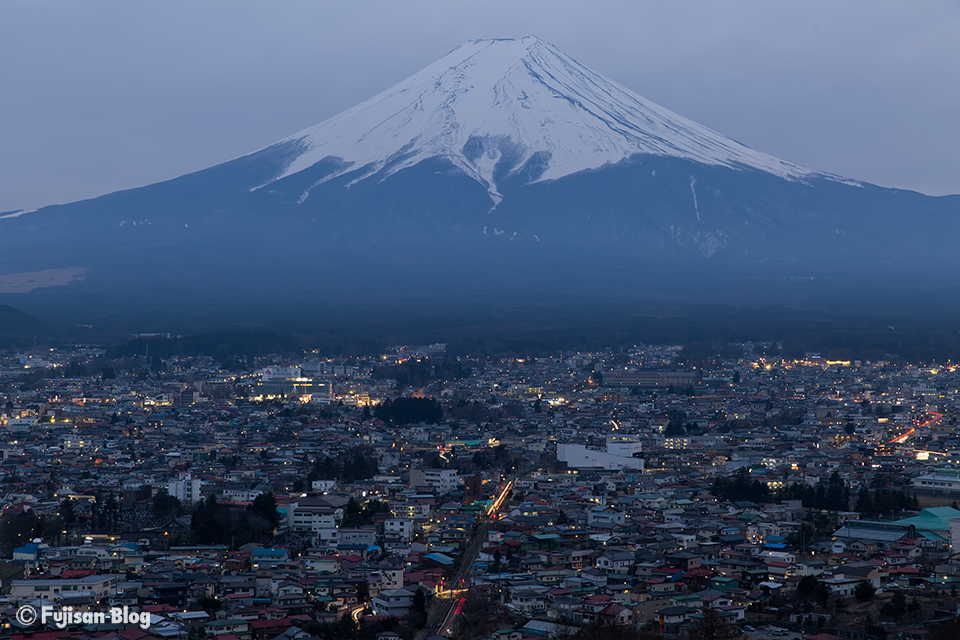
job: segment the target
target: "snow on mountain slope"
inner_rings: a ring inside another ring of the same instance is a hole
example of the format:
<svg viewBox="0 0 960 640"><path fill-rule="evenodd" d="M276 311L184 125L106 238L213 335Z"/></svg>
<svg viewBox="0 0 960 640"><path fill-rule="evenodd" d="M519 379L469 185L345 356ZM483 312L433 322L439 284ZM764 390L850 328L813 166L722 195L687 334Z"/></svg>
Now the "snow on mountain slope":
<svg viewBox="0 0 960 640"><path fill-rule="evenodd" d="M382 171L388 176L430 157L443 157L485 186L496 203L501 199L496 179L521 170L527 162L531 181L549 180L618 162L637 153L678 157L710 165L757 169L794 180L821 174L754 150L657 105L573 60L548 43L532 36L520 39L470 41L406 80L360 104L278 143L296 143L299 150L276 180L297 173L330 156L348 162L348 166L322 180L319 184L351 170L368 167L359 180ZM309 196L309 188L301 195L301 202Z"/></svg>

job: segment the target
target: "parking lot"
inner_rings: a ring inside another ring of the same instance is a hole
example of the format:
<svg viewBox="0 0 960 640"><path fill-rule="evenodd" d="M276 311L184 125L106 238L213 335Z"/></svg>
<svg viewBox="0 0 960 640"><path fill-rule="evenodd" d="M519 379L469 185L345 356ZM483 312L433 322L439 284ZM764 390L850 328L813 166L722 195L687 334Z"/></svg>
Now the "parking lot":
<svg viewBox="0 0 960 640"><path fill-rule="evenodd" d="M749 640L802 640L803 635L799 632L785 630L785 633L779 632L774 632L773 628L766 626L757 627L755 631L743 631Z"/></svg>

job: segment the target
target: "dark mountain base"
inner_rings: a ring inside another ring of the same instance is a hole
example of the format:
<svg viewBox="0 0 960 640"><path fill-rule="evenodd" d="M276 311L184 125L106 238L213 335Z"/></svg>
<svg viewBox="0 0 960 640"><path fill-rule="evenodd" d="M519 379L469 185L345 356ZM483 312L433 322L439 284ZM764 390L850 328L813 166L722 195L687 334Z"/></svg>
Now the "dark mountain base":
<svg viewBox="0 0 960 640"><path fill-rule="evenodd" d="M172 181L0 221L0 275L63 268L85 269L83 281L3 297L1 301L42 320L49 340L105 343L126 340L131 333L160 332L187 334L233 331L286 331L335 351L377 348L386 344L450 342L492 351L600 347L634 343L682 343L694 341L793 341L799 349L825 352L847 349L856 356L878 358L890 353L916 360L958 358L957 329L960 325L960 266L957 262L958 196L940 198L818 179L809 183L790 182L760 172L701 166L684 160L646 157L544 183L503 180L503 201L494 209L485 188L439 159L429 160L381 180L378 175L352 184L353 172L322 182L337 166L333 159L258 189L278 172L289 149L277 147ZM0 340L28 342L34 330L10 319L17 332L0 330Z"/></svg>
<svg viewBox="0 0 960 640"><path fill-rule="evenodd" d="M120 294L79 287L5 296L5 300L42 321L0 333L0 347L29 346L37 335L41 343L112 343L126 341L132 333L167 332L179 334L256 331L286 332L296 337L297 346L323 349L326 353L367 352L392 344L446 342L459 351L534 353L559 349L591 349L645 343L780 341L791 357L813 350L838 359L881 359L891 355L918 362L960 360L960 289L920 287L909 275L879 284L745 276L721 286L717 274L703 273L698 280L681 283L673 273L630 285L614 277L590 283L569 280L561 293L549 282L500 289L495 281L484 286L467 283L461 288L416 279L403 286L401 277L376 287L343 279L293 292L288 286L239 288L198 287L196 282L184 282L180 289L152 288Z"/></svg>

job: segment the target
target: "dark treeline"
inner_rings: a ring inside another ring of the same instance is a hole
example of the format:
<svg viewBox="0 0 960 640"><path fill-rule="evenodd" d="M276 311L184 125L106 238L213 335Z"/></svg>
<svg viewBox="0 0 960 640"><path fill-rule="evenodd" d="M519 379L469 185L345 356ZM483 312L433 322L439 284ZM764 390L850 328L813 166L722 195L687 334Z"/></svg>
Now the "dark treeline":
<svg viewBox="0 0 960 640"><path fill-rule="evenodd" d="M741 346L729 343L709 343L693 342L684 345L678 357L678 363L688 367L702 367L713 365L721 365L724 360L737 360L745 354Z"/></svg>
<svg viewBox="0 0 960 640"><path fill-rule="evenodd" d="M422 387L425 383L435 380L449 380L460 379L470 374L470 367L464 367L463 363L457 358L440 356L415 360L409 360L400 364L375 368L372 374L373 379L394 379L400 387Z"/></svg>
<svg viewBox="0 0 960 640"><path fill-rule="evenodd" d="M815 487L798 483L794 483L783 488L776 492L777 498L781 500L800 500L805 508L819 509L833 511L849 511L850 491L840 476L834 471L826 485L821 482Z"/></svg>
<svg viewBox="0 0 960 640"><path fill-rule="evenodd" d="M866 487L862 487L853 501L849 488L835 471L826 483L821 482L814 486L796 483L771 491L766 484L752 478L745 466L729 477L715 479L711 493L722 499L734 502L763 502L789 500L800 500L804 508L831 511L856 511L867 517L896 517L901 511L920 509L918 499L905 490L877 488L872 491Z"/></svg>
<svg viewBox="0 0 960 640"><path fill-rule="evenodd" d="M443 418L443 412L439 402L429 398L401 397L392 401L387 400L377 405L374 413L378 419L398 424L435 423L441 422Z"/></svg>
<svg viewBox="0 0 960 640"><path fill-rule="evenodd" d="M448 355L487 354L545 355L560 350L592 350L643 343L686 345L684 361L706 361L731 356L730 345L747 342L771 342L762 355L792 359L812 351L830 359L888 360L897 363L960 359L960 335L955 330L957 319L954 290L939 296L905 295L901 304L864 295L862 300L821 300L822 305L791 308L773 304L747 308L724 305L660 304L593 301L608 308L608 313L596 314L596 306L573 297L564 302L548 298L531 307L532 301L502 302L501 315L494 314L489 305L454 312L450 299L439 301L428 311L386 313L381 305L375 314L360 312L323 317L321 322L308 308L290 309L261 324L281 333L202 333L204 324L191 329L199 334L179 338L150 338L127 341L110 352L119 356L143 355L149 342L151 354L220 356L223 344L235 356L317 350L332 355L355 355L379 352L387 344L448 342ZM135 327L114 326L111 333L90 333L89 329L78 330L74 315L62 326L43 318L35 318L11 307L0 306L0 347L35 342L40 346L86 343L110 344ZM181 325L171 316L170 327ZM237 324L247 319L237 314ZM389 317L389 323L375 319Z"/></svg>
<svg viewBox="0 0 960 640"><path fill-rule="evenodd" d="M265 543L270 541L280 523L280 516L272 493L265 493L256 497L251 504L244 509L238 509L217 502L213 494L198 504L193 513L191 524L191 533L196 543L205 544L226 544L236 548L250 542Z"/></svg>
<svg viewBox="0 0 960 640"><path fill-rule="evenodd" d="M721 499L733 502L741 502L745 501L756 502L764 502L772 500L772 493L767 485L751 477L749 470L745 467L741 467L730 478L716 478L710 492Z"/></svg>
<svg viewBox="0 0 960 640"><path fill-rule="evenodd" d="M216 333L165 338L161 337L137 338L109 349L105 354L107 358L114 359L126 357L149 355L164 358L175 356L185 357L202 355L212 357L222 362L229 359L256 357L272 353L283 354L299 353L302 349L298 341L289 334L261 332L238 332L234 333Z"/></svg>
<svg viewBox="0 0 960 640"><path fill-rule="evenodd" d="M369 500L362 507L355 498L351 497L344 510L344 517L342 526L347 527L357 527L372 524L374 515L378 513L390 513L390 508L388 503L377 500Z"/></svg>
<svg viewBox="0 0 960 640"><path fill-rule="evenodd" d="M368 446L360 446L341 453L337 458L326 456L316 459L307 479L308 485L315 480L334 480L348 484L373 477L378 472L378 463L373 454L373 450Z"/></svg>
<svg viewBox="0 0 960 640"><path fill-rule="evenodd" d="M8 516L0 522L0 554L6 558L11 557L15 548L28 543L35 538L56 539L63 529L60 521L56 518L48 519L43 516L38 516L30 511L22 511L16 515Z"/></svg>
<svg viewBox="0 0 960 640"><path fill-rule="evenodd" d="M893 517L902 511L909 510L921 510L917 497L904 490L880 488L871 491L864 486L858 493L853 509L866 516L887 517Z"/></svg>

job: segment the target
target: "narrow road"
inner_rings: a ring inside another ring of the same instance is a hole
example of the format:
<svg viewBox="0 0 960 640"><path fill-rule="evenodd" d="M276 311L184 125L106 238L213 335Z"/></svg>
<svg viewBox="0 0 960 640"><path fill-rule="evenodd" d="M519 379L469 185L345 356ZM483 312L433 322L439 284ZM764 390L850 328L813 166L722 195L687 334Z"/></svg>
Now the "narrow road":
<svg viewBox="0 0 960 640"><path fill-rule="evenodd" d="M914 433L919 429L926 427L933 423L938 422L942 417L942 413L931 412L927 412L934 417L911 429L902 435L895 438L890 441L889 444L902 444Z"/></svg>
<svg viewBox="0 0 960 640"><path fill-rule="evenodd" d="M496 519L497 514L513 487L513 479L506 483L488 509L485 517L476 528L461 557L457 570L447 588L453 590L469 588L467 579L472 571L476 558L488 536L491 525ZM458 617L462 610L466 598L462 595L449 599L436 599L426 624L415 637L415 640L422 640L428 636L437 634L448 636L453 633Z"/></svg>

